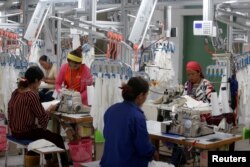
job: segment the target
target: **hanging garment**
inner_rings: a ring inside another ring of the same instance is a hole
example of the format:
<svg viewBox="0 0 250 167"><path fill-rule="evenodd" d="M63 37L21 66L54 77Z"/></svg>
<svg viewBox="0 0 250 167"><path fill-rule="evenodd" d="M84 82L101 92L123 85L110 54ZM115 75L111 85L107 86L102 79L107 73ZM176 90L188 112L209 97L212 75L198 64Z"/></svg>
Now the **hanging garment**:
<svg viewBox="0 0 250 167"><path fill-rule="evenodd" d="M40 56L43 55L44 55L44 51L45 49L44 45L44 41L40 40L37 40L36 44L33 44L35 45L31 47L29 59L29 63L34 63L38 64Z"/></svg>
<svg viewBox="0 0 250 167"><path fill-rule="evenodd" d="M118 102L124 101L123 100L121 94L121 89L118 87L121 87L121 81L120 76L118 73L114 79L111 75L111 77L104 76L103 78L99 73L98 76L95 80L94 95L94 100L91 109L90 114L93 118L93 124L94 128L95 128L101 132L103 132L104 123L103 121L103 117L107 109L112 105Z"/></svg>
<svg viewBox="0 0 250 167"><path fill-rule="evenodd" d="M100 110L99 113L100 114L99 117L98 125L97 129L101 132L103 132L104 124L104 119L103 119L105 111L106 111L109 106L108 101L108 82L109 84L108 79L109 81L108 77L104 77L101 79L103 79L101 91L102 91L101 104Z"/></svg>
<svg viewBox="0 0 250 167"><path fill-rule="evenodd" d="M102 95L102 90L101 92L102 86L102 78L103 77L99 76L95 79L95 84L94 93L95 91L94 96L95 94L94 99L95 99L92 105L91 109L90 114L93 118L93 127L96 129L98 126L99 114L100 116L99 110L101 107L102 101L101 103L102 97L101 99Z"/></svg>
<svg viewBox="0 0 250 167"><path fill-rule="evenodd" d="M72 49L74 50L78 48L81 44L80 43L80 38L79 34L73 34L72 37L73 38L72 43Z"/></svg>
<svg viewBox="0 0 250 167"><path fill-rule="evenodd" d="M118 73L115 78L114 82L113 86L114 84L114 99L113 104L120 102L124 101L123 100L121 94L122 94L122 90L120 88L122 85L121 78L120 80L120 76Z"/></svg>
<svg viewBox="0 0 250 167"><path fill-rule="evenodd" d="M249 110L250 108L250 104L249 102L250 98L249 94L250 88L248 85L249 81L250 83L250 79L249 74L250 67L248 64L248 67L243 69L238 70L236 74L236 77L238 81L238 90L239 96L238 113L239 119L238 123L240 124L244 124L247 128L248 127L250 126L250 114Z"/></svg>
<svg viewBox="0 0 250 167"><path fill-rule="evenodd" d="M108 102L109 106L115 103L113 103L114 101L114 95L115 91L114 93L115 85L117 85L113 83L115 83L115 78L113 77L112 76L109 80L108 89L108 93L109 91L108 96Z"/></svg>
<svg viewBox="0 0 250 167"><path fill-rule="evenodd" d="M160 86L166 88L168 84L169 85L173 85L174 84L174 80L175 74L172 62L172 58L173 54L171 51L172 50L166 50L166 45L159 45L155 53L155 60L154 62L157 67L159 67L159 71L157 72L156 79L160 84Z"/></svg>

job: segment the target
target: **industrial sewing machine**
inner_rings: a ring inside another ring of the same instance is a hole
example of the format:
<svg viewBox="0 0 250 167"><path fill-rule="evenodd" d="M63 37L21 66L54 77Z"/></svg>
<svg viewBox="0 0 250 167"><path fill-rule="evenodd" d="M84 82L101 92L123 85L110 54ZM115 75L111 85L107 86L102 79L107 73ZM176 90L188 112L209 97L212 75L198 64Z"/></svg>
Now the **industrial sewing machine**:
<svg viewBox="0 0 250 167"><path fill-rule="evenodd" d="M180 97L182 91L178 89L166 89L162 98L162 101L157 108L158 112L157 119L157 121L171 120L171 118L170 114L174 105L183 105L186 101L186 100Z"/></svg>
<svg viewBox="0 0 250 167"><path fill-rule="evenodd" d="M170 121L162 122L161 127L161 132L164 133L171 133L181 135L187 137L196 137L210 134L214 133L213 129L214 128L206 124L206 122L201 120L201 114L205 114L210 112L212 111L206 110L195 110L182 106L180 107L176 107L175 112L171 113L171 115L172 121Z"/></svg>
<svg viewBox="0 0 250 167"><path fill-rule="evenodd" d="M75 113L84 112L84 110L83 106L80 92L74 91L75 90L62 89L61 94L61 101L59 105L58 111L60 112L71 113Z"/></svg>

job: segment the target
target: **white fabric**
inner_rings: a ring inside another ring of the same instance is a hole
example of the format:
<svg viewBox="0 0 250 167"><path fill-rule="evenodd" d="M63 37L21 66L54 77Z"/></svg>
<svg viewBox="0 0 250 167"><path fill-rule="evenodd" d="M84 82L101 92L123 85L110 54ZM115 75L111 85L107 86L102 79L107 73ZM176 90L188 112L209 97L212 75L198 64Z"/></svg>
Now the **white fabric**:
<svg viewBox="0 0 250 167"><path fill-rule="evenodd" d="M94 86L92 84L91 86L87 86L87 96L88 104L91 105L94 103L94 92L95 94L94 90Z"/></svg>
<svg viewBox="0 0 250 167"><path fill-rule="evenodd" d="M97 128L98 124L99 117L100 113L99 115L99 110L101 106L101 101L102 93L101 89L102 83L102 78L98 76L95 81L94 98L95 100L92 105L90 112L90 114L93 118L93 127L96 128Z"/></svg>
<svg viewBox="0 0 250 167"><path fill-rule="evenodd" d="M124 101L123 100L121 94L122 94L122 90L118 87L121 87L122 83L121 78L120 80L120 75L116 75L116 79L115 77L113 85L114 87L113 86L114 92L114 97L113 102L110 103L110 105L120 102Z"/></svg>
<svg viewBox="0 0 250 167"><path fill-rule="evenodd" d="M114 100L114 92L115 94L114 86L116 83L115 84L115 79L114 78L110 78L109 80L108 89L109 94L108 95L108 104L112 104L112 103Z"/></svg>
<svg viewBox="0 0 250 167"><path fill-rule="evenodd" d="M56 105L60 103L60 100L55 100L47 102L42 102L42 105L45 110L46 110L52 105Z"/></svg>
<svg viewBox="0 0 250 167"><path fill-rule="evenodd" d="M29 58L29 62L37 63L38 64L40 56L44 54L45 47L44 42L43 40L38 40L37 39L36 44L33 44L35 45L31 47L30 55Z"/></svg>
<svg viewBox="0 0 250 167"><path fill-rule="evenodd" d="M89 51L85 53L83 53L83 57L84 57L82 64L83 63L89 67L90 69L92 62L93 62L95 58L94 53L94 48L91 47L90 51Z"/></svg>
<svg viewBox="0 0 250 167"><path fill-rule="evenodd" d="M101 107L99 113L100 114L99 117L98 125L97 129L101 132L103 132L104 124L104 114L108 107L109 107L108 100L108 78L104 77L103 79L102 88L102 94Z"/></svg>
<svg viewBox="0 0 250 167"><path fill-rule="evenodd" d="M239 90L238 91L240 96L239 101L239 105L238 109L239 113L238 112L239 118L239 124L243 124L247 127L249 127L250 125L250 113L249 108L250 110L250 104L249 102L250 98L249 94L250 90L250 86L248 84L250 81L250 66L248 65L247 67L238 71L236 75L237 79L239 85L238 86Z"/></svg>
<svg viewBox="0 0 250 167"><path fill-rule="evenodd" d="M8 102L10 98L13 91L17 88L17 83L16 85L18 74L20 70L15 69L12 65L6 64L6 66L1 66L0 69L1 76L0 85L0 110L2 113L3 111L6 117L7 117Z"/></svg>
<svg viewBox="0 0 250 167"><path fill-rule="evenodd" d="M160 86L166 88L166 85L172 85L174 84L174 80L175 74L172 62L173 61L172 59L173 53L169 51L167 51L162 47L164 46L160 46L155 53L155 57L154 64L156 67L159 67L159 70L157 71L157 75L153 75L150 79L156 79L160 84Z"/></svg>
<svg viewBox="0 0 250 167"><path fill-rule="evenodd" d="M186 100L186 104L188 108L196 108L203 107L207 107L210 105L207 103L205 103L201 101L198 101L187 95L181 97L184 97Z"/></svg>
<svg viewBox="0 0 250 167"><path fill-rule="evenodd" d="M41 148L52 146L55 146L55 144L47 140L43 139L38 139L40 140L37 140L33 142L31 142L28 146L28 151Z"/></svg>
<svg viewBox="0 0 250 167"><path fill-rule="evenodd" d="M73 50L77 49L80 45L80 38L79 34L72 34L72 39L73 37L72 44L72 48Z"/></svg>
<svg viewBox="0 0 250 167"><path fill-rule="evenodd" d="M120 102L122 101L121 90L119 87L121 86L121 82L120 75L116 75L116 77L115 78L111 77L111 78L106 77L102 77L99 75L95 80L94 94L94 98L91 109L90 114L93 118L93 124L94 128L95 128L101 132L103 131L104 126L104 122L103 118L106 111L110 106L118 102Z"/></svg>
<svg viewBox="0 0 250 167"><path fill-rule="evenodd" d="M223 87L226 87L227 89L227 80L228 80L226 75L223 75L221 79L221 83L219 93L219 100L221 103L222 99L222 92L221 92Z"/></svg>
<svg viewBox="0 0 250 167"><path fill-rule="evenodd" d="M149 161L148 167L174 167L174 165L164 162L158 161L154 161L154 160L150 162Z"/></svg>

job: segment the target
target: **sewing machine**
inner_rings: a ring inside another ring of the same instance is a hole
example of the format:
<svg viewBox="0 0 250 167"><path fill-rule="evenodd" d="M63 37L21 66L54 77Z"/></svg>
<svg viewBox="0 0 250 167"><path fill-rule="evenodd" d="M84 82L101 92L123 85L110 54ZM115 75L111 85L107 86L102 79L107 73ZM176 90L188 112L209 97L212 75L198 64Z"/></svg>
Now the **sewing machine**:
<svg viewBox="0 0 250 167"><path fill-rule="evenodd" d="M172 121L166 121L161 123L161 132L164 133L171 133L181 135L187 137L195 137L202 136L214 133L213 129L214 128L208 125L207 125L205 121L203 123L201 120L201 114L203 114L211 112L212 111L206 110L195 110L185 107L181 106L183 107L176 107L175 112L171 113L171 115Z"/></svg>
<svg viewBox="0 0 250 167"><path fill-rule="evenodd" d="M157 107L158 110L157 121L163 122L162 121L172 120L171 115L171 111L172 113L173 106L181 106L185 104L186 100L184 98L180 97L179 93L174 91L170 91L166 90L163 97L163 103L161 104Z"/></svg>
<svg viewBox="0 0 250 167"><path fill-rule="evenodd" d="M62 89L61 94L61 99L58 110L59 112L72 113L76 113L83 112L84 110L83 106L80 92L75 91L66 89Z"/></svg>

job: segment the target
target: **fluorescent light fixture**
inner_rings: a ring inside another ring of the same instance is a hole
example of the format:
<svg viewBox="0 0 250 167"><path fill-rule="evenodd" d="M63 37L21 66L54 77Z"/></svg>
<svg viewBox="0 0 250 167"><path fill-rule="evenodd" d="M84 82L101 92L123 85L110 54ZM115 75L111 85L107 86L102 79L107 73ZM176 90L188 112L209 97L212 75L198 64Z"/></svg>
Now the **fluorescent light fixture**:
<svg viewBox="0 0 250 167"><path fill-rule="evenodd" d="M61 3L66 2L78 2L78 0L40 0L40 2L58 2L56 3L63 2Z"/></svg>
<svg viewBox="0 0 250 167"><path fill-rule="evenodd" d="M14 1L16 2L12 2L12 4L17 4L21 2L18 1Z"/></svg>
<svg viewBox="0 0 250 167"><path fill-rule="evenodd" d="M226 3L231 4L232 3L236 3L238 1L234 0L229 1L223 2Z"/></svg>

